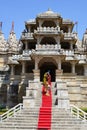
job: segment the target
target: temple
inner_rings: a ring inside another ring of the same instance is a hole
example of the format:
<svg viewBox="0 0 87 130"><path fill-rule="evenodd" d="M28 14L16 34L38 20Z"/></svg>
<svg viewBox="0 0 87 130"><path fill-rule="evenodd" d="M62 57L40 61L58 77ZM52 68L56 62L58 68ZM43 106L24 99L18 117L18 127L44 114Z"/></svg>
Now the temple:
<svg viewBox="0 0 87 130"><path fill-rule="evenodd" d="M30 20L25 22L25 28L22 33L19 40L16 39L16 35L14 31L14 29L12 29L7 40L5 40L4 35L0 29L0 104L4 104L9 107L12 107L21 102L23 102L23 96L26 96L26 87L28 86L29 82L29 81L34 82L40 84L43 80L43 76L46 71L50 70L50 73L52 78L52 82L56 82L54 83L60 82L64 84L62 85L66 84L68 90L69 98L70 103L77 105L79 107L86 107L87 101L87 29L83 35L83 36L82 40L79 40L77 32L73 31L75 24L74 22L68 19L64 19L60 14L56 13L49 9L45 12L44 13L38 14L34 20Z"/></svg>

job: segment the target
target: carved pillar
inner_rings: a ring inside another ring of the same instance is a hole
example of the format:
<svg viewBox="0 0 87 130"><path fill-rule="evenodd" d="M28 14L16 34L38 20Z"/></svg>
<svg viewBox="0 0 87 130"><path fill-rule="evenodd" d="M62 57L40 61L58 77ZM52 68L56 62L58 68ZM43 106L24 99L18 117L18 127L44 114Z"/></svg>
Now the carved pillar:
<svg viewBox="0 0 87 130"><path fill-rule="evenodd" d="M34 74L34 81L38 81L39 83L40 79L40 70L33 70Z"/></svg>
<svg viewBox="0 0 87 130"><path fill-rule="evenodd" d="M73 45L71 41L70 46L70 50L73 50Z"/></svg>
<svg viewBox="0 0 87 130"><path fill-rule="evenodd" d="M28 31L30 34L31 30L31 27L29 25L28 27Z"/></svg>
<svg viewBox="0 0 87 130"><path fill-rule="evenodd" d="M38 70L38 66L39 60L36 56L35 61L35 70Z"/></svg>
<svg viewBox="0 0 87 130"><path fill-rule="evenodd" d="M70 62L71 64L71 73L75 75L76 74L75 70L75 66L77 62L77 61L76 62L75 60Z"/></svg>
<svg viewBox="0 0 87 130"><path fill-rule="evenodd" d="M59 57L58 62L58 70L61 70L61 59Z"/></svg>
<svg viewBox="0 0 87 130"><path fill-rule="evenodd" d="M23 61L22 64L22 74L26 73L25 72L25 61Z"/></svg>
<svg viewBox="0 0 87 130"><path fill-rule="evenodd" d="M8 109L11 104L10 101L10 85L7 85L7 101L6 108Z"/></svg>
<svg viewBox="0 0 87 130"><path fill-rule="evenodd" d="M37 36L37 44L39 45L43 37L44 36Z"/></svg>
<svg viewBox="0 0 87 130"><path fill-rule="evenodd" d="M39 27L42 27L43 21L41 20L37 21L39 22Z"/></svg>
<svg viewBox="0 0 87 130"><path fill-rule="evenodd" d="M56 37L55 38L57 45L58 49L61 49L60 41L60 37L58 36Z"/></svg>
<svg viewBox="0 0 87 130"><path fill-rule="evenodd" d="M22 61L22 68L21 79L21 83L19 84L23 84L25 81L25 79L26 75L25 77L26 70L25 72L26 62L24 61Z"/></svg>
<svg viewBox="0 0 87 130"><path fill-rule="evenodd" d="M28 44L26 40L25 45L25 50L28 50Z"/></svg>
<svg viewBox="0 0 87 130"><path fill-rule="evenodd" d="M75 62L70 63L72 64L72 74L75 74Z"/></svg>
<svg viewBox="0 0 87 130"><path fill-rule="evenodd" d="M40 81L40 69L39 71L38 66L40 59L39 57L35 57L35 69L33 70L34 74L34 81Z"/></svg>
<svg viewBox="0 0 87 130"><path fill-rule="evenodd" d="M84 67L84 76L87 76L87 64L85 64Z"/></svg>
<svg viewBox="0 0 87 130"><path fill-rule="evenodd" d="M12 63L11 68L11 75L14 75L14 65Z"/></svg>
<svg viewBox="0 0 87 130"><path fill-rule="evenodd" d="M58 19L54 21L56 24L56 26L59 26L59 20Z"/></svg>
<svg viewBox="0 0 87 130"><path fill-rule="evenodd" d="M68 33L71 33L71 27L69 25L68 29Z"/></svg>
<svg viewBox="0 0 87 130"><path fill-rule="evenodd" d="M56 63L57 61L58 69L56 71L56 81L60 80L59 79L59 76L63 74L63 70L61 68L61 58L59 58L61 57L57 58Z"/></svg>

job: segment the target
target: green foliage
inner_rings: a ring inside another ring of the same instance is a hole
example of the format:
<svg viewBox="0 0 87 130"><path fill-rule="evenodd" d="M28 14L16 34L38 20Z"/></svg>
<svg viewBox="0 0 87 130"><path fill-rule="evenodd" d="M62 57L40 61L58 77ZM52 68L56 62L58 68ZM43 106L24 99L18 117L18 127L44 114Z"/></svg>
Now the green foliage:
<svg viewBox="0 0 87 130"><path fill-rule="evenodd" d="M6 109L0 109L0 115L6 112L8 110Z"/></svg>
<svg viewBox="0 0 87 130"><path fill-rule="evenodd" d="M85 108L80 108L87 113L87 108L83 107Z"/></svg>
<svg viewBox="0 0 87 130"><path fill-rule="evenodd" d="M6 112L7 110L5 105L4 104L0 104L0 115Z"/></svg>

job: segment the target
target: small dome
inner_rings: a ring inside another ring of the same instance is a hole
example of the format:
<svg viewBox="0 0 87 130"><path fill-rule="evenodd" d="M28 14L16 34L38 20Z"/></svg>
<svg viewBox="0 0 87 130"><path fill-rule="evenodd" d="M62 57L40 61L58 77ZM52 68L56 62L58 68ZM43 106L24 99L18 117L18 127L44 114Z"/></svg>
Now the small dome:
<svg viewBox="0 0 87 130"><path fill-rule="evenodd" d="M46 17L44 16L48 17L52 17L50 16L55 17L60 17L60 15L54 12L50 9L47 10L47 11L37 15L39 17Z"/></svg>
<svg viewBox="0 0 87 130"><path fill-rule="evenodd" d="M48 11L45 12L45 14L54 14L54 13L49 7Z"/></svg>

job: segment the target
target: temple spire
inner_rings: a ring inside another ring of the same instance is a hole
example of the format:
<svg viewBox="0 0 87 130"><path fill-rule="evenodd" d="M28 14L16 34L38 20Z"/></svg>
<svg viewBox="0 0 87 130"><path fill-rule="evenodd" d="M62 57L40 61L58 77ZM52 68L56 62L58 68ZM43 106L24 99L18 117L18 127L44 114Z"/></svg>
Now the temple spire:
<svg viewBox="0 0 87 130"><path fill-rule="evenodd" d="M2 32L2 22L0 22L0 32Z"/></svg>

